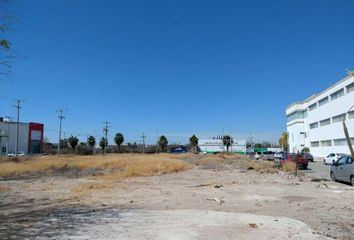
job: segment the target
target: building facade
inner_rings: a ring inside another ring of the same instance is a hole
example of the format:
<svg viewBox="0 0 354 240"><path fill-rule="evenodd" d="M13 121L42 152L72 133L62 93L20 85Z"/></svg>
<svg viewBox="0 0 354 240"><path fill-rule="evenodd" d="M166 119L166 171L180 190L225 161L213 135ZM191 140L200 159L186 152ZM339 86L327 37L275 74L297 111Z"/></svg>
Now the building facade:
<svg viewBox="0 0 354 240"><path fill-rule="evenodd" d="M35 123L29 122L31 123L19 123L19 144L18 151L27 154L36 154L42 152L43 145L43 141L44 125L39 123ZM0 155L6 155L10 153L16 153L17 135L17 123L15 122L7 121L0 117Z"/></svg>
<svg viewBox="0 0 354 240"><path fill-rule="evenodd" d="M349 149L344 135L343 126L343 118L345 118L349 133L353 144L354 142L354 108L350 109L354 104L354 72L349 72L347 77L337 82L322 92L314 95L303 101L294 103L287 107L286 111L287 121L287 131L289 135L289 151L294 152L300 151L307 146L315 157L324 157L331 153L349 153Z"/></svg>
<svg viewBox="0 0 354 240"><path fill-rule="evenodd" d="M223 143L222 139L201 139L198 141L198 145L202 153L213 153L226 152L227 150ZM241 140L233 139L233 143L229 148L229 152L238 153L242 153L246 152L246 140Z"/></svg>

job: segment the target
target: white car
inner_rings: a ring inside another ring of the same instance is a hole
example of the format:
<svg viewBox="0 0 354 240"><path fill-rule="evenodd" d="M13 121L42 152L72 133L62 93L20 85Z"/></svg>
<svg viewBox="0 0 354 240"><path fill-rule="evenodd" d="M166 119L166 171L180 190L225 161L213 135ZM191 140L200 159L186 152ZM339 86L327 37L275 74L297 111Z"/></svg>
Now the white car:
<svg viewBox="0 0 354 240"><path fill-rule="evenodd" d="M325 165L330 164L330 165L334 164L337 160L343 156L347 155L346 154L340 153L330 153L323 161L323 162Z"/></svg>
<svg viewBox="0 0 354 240"><path fill-rule="evenodd" d="M25 153L23 151L19 151L18 154L19 157L21 157L25 156ZM14 153L8 153L8 155L6 156L10 157L14 157L17 155Z"/></svg>

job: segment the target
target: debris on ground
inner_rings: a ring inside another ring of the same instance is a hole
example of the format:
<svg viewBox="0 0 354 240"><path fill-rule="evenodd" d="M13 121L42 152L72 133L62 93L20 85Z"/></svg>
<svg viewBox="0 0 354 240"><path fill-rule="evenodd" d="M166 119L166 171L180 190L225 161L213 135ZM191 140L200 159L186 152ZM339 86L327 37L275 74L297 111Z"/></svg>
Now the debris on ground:
<svg viewBox="0 0 354 240"><path fill-rule="evenodd" d="M212 199L207 199L205 200L211 201L215 201L220 205L221 205L225 202L224 199L216 197Z"/></svg>

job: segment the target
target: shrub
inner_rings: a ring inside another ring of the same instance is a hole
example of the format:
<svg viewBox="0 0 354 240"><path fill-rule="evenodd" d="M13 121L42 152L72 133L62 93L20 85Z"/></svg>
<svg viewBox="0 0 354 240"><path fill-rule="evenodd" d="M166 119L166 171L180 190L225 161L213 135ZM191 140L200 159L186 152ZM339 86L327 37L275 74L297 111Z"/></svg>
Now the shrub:
<svg viewBox="0 0 354 240"><path fill-rule="evenodd" d="M93 150L90 146L84 145L80 145L76 147L76 154L81 155L91 155L93 154Z"/></svg>

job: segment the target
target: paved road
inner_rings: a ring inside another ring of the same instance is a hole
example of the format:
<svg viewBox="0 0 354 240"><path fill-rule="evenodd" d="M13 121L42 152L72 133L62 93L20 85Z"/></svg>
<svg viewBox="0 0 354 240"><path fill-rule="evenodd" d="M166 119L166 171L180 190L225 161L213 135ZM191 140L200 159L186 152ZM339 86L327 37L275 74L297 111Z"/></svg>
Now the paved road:
<svg viewBox="0 0 354 240"><path fill-rule="evenodd" d="M315 178L321 178L330 179L330 165L324 165L323 162L310 162L308 168L308 170L302 172L306 172L309 175Z"/></svg>

